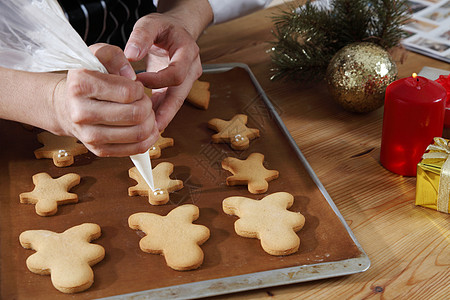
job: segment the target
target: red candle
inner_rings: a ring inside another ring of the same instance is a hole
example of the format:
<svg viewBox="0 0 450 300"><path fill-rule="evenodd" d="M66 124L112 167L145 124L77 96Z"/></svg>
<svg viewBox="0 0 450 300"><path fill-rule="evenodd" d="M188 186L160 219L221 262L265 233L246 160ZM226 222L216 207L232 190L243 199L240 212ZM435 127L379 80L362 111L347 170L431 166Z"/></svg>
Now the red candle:
<svg viewBox="0 0 450 300"><path fill-rule="evenodd" d="M450 75L440 75L438 79L434 80L437 82L442 86L443 86L446 91L447 97L447 101L445 110L444 125L445 128L450 128Z"/></svg>
<svg viewBox="0 0 450 300"><path fill-rule="evenodd" d="M446 98L446 91L442 86L433 81L414 74L411 77L400 79L390 84L386 89L384 111L380 159L381 164L387 169L395 173L406 176L415 176L417 171L417 166L428 145L432 143L433 138L442 136Z"/></svg>

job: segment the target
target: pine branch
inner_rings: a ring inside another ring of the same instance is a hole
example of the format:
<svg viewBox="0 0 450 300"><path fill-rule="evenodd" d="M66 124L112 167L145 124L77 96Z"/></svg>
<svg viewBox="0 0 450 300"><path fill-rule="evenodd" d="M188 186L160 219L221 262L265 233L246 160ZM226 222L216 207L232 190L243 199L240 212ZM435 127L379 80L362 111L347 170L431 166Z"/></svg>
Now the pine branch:
<svg viewBox="0 0 450 300"><path fill-rule="evenodd" d="M330 11L320 8L308 0L305 5L299 6L291 4L286 11L282 11L279 15L273 17L274 25L273 33L277 41L271 43L272 47L271 57L274 65L272 79L290 78L296 80L310 80L324 77L327 65L336 52L346 45L356 42L368 41L382 46L387 49L396 46L405 34L400 28L408 19L406 0L332 0Z"/></svg>

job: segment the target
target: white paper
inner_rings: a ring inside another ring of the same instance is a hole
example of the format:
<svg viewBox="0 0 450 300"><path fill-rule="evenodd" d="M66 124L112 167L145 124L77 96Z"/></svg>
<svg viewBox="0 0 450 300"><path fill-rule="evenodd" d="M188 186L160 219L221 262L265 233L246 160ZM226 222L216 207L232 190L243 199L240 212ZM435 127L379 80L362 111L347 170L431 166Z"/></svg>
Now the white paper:
<svg viewBox="0 0 450 300"><path fill-rule="evenodd" d="M450 73L450 71L436 68L426 66L422 68L418 75L426 78L431 80L435 80L439 78L440 75L449 75Z"/></svg>

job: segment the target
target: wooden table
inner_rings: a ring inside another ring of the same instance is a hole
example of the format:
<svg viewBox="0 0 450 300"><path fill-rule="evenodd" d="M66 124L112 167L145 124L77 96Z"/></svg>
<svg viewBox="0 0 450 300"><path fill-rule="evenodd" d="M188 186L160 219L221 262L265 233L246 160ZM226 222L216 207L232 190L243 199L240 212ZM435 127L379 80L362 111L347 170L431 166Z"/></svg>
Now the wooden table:
<svg viewBox="0 0 450 300"><path fill-rule="evenodd" d="M349 276L228 295L216 298L230 299L274 297L278 299L437 299L448 299L450 295L450 234L449 215L414 205L416 178L399 176L388 171L381 166L379 160L383 108L367 114L354 114L344 111L338 104L334 103L323 82L304 85L293 82L270 81L271 58L267 51L271 46L266 42L273 40L271 16L278 12L283 6L265 10L224 24L212 26L207 29L199 41L201 56L203 64L241 62L249 65L271 101L280 108L280 115L290 132L371 260L371 268L365 272ZM403 63L398 62L399 78L418 72L425 66L450 70L449 64L410 52Z"/></svg>

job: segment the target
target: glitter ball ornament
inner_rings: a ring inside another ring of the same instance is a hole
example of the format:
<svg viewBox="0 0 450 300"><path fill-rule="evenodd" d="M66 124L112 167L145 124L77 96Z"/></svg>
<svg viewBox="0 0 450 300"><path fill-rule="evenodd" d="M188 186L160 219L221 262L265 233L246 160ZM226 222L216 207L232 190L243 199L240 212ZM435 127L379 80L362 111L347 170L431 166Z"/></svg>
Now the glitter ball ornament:
<svg viewBox="0 0 450 300"><path fill-rule="evenodd" d="M336 53L329 63L326 74L326 80L328 84L328 88L334 100L338 103L345 109L352 112L363 113L369 112L381 107L384 103L384 98L386 87L397 78L397 68L395 63L389 54L384 48L372 43L360 42L362 43L354 43L344 47Z"/></svg>

